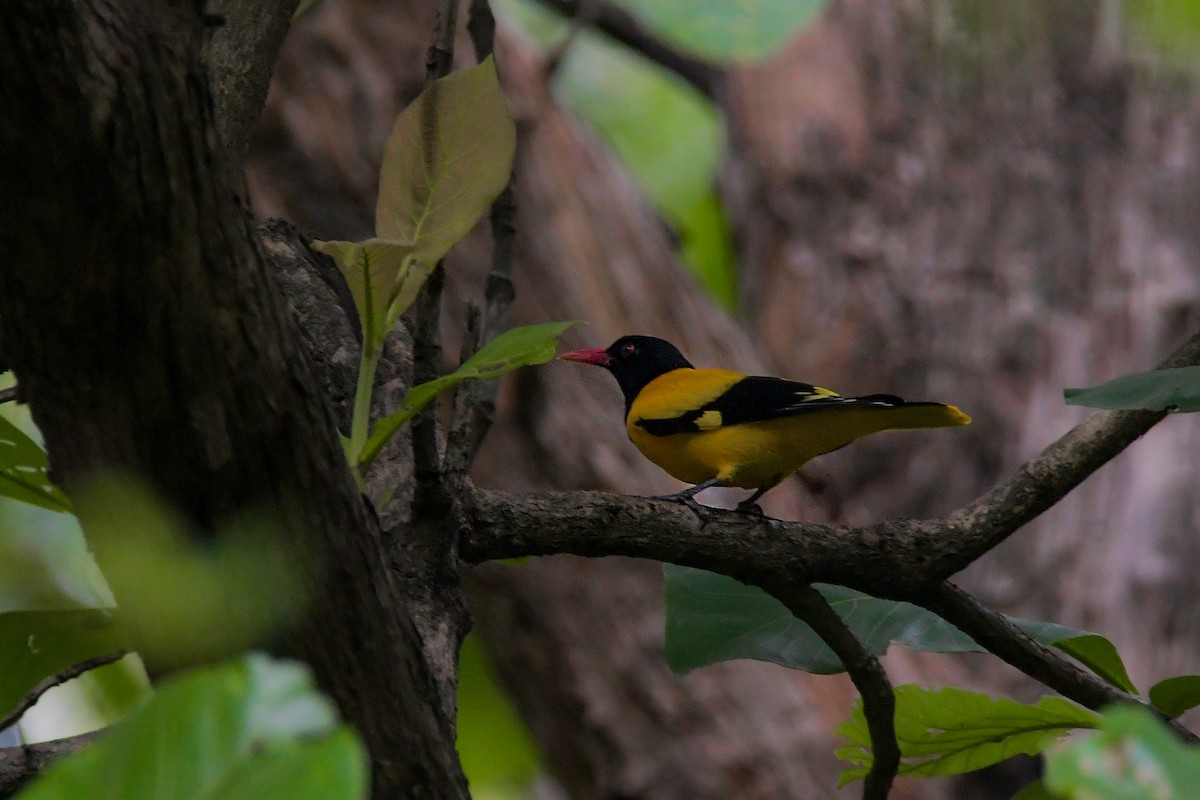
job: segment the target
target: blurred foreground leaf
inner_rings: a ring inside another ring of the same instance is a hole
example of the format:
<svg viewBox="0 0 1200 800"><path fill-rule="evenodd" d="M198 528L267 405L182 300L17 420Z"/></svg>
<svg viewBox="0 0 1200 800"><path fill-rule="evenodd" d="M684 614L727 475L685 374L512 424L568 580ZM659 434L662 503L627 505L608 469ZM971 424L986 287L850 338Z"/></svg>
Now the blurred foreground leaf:
<svg viewBox="0 0 1200 800"><path fill-rule="evenodd" d="M896 687L895 729L902 756L899 774L923 777L960 774L990 766L1018 754L1038 754L1051 742L1076 728L1093 728L1099 724L1100 715L1059 698L1047 696L1031 705L952 688L930 689L910 684ZM839 726L838 733L849 741L837 751L838 757L857 765L842 772L840 785L865 777L872 763L870 738L859 698L850 718Z"/></svg>
<svg viewBox="0 0 1200 800"><path fill-rule="evenodd" d="M163 682L149 701L93 745L54 764L18 796L21 800L197 800L260 800L267 797L295 800L348 800L367 797L367 761L362 745L348 728L339 725L332 705L317 692L305 667L252 654L232 663L195 670Z"/></svg>
<svg viewBox="0 0 1200 800"><path fill-rule="evenodd" d="M1170 410L1182 412L1194 412L1200 410L1200 365L1178 368L1158 370L1122 376L1094 387L1065 389L1064 395L1065 403L1104 409L1127 409Z"/></svg>
<svg viewBox="0 0 1200 800"><path fill-rule="evenodd" d="M1053 748L1047 753L1045 784L1058 796L1072 800L1194 800L1200 785L1200 749L1182 744L1151 711L1143 708L1113 705L1104 712L1098 732L1062 747Z"/></svg>
<svg viewBox="0 0 1200 800"><path fill-rule="evenodd" d="M675 565L664 565L667 613L666 630L666 657L671 668L679 673L724 660L746 658L767 661L817 674L829 674L845 671L839 659L807 625L796 618L785 606L763 591L723 575ZM940 652L986 652L971 639L935 614L908 603L882 600L841 586L815 585L860 640L873 653L881 656L892 642L912 650ZM1047 644L1083 635L1087 632L1054 624L1013 619L1030 637Z"/></svg>
<svg viewBox="0 0 1200 800"><path fill-rule="evenodd" d="M197 532L154 496L131 481L109 478L98 481L82 492L76 505L80 521L119 605L122 622L130 634L130 640L152 671L208 661L260 644L304 610L306 583L299 559L282 536L277 521L266 514L245 516L228 522L215 531Z"/></svg>

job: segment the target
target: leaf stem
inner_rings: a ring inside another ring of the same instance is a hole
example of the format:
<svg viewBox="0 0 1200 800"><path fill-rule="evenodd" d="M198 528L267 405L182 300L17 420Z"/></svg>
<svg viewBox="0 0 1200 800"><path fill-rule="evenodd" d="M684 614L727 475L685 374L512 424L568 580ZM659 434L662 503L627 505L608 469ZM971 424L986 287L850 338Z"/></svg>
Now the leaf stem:
<svg viewBox="0 0 1200 800"><path fill-rule="evenodd" d="M367 465L362 464L362 456L368 437L371 405L375 375L382 348L368 340L364 344L356 388L349 447L347 457L356 478L361 484L363 479L362 471L365 471Z"/></svg>

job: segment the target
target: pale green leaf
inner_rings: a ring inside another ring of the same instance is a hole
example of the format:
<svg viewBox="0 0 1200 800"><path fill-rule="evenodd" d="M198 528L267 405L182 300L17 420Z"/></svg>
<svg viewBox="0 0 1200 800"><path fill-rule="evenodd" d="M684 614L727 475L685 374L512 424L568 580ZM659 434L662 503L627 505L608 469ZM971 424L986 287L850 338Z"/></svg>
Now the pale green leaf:
<svg viewBox="0 0 1200 800"><path fill-rule="evenodd" d="M160 684L152 698L93 745L58 762L19 795L20 800L147 800L224 800L285 797L291 800L349 800L366 797L366 755L351 731L338 725L333 706L316 691L308 671L298 664L272 661L255 654L236 661L179 675Z"/></svg>
<svg viewBox="0 0 1200 800"><path fill-rule="evenodd" d="M494 60L490 57L475 67L454 73L434 82L399 115L385 146L376 213L376 236L411 243L421 270L430 271L448 250L469 232L510 179L515 148L515 126L497 76Z"/></svg>
<svg viewBox="0 0 1200 800"><path fill-rule="evenodd" d="M378 348L400 315L414 300L429 271L421 266L414 256L411 246L403 242L383 239L371 239L361 242L333 241L313 241L312 248L332 257L347 281L358 311L363 331L365 346Z"/></svg>
<svg viewBox="0 0 1200 800"><path fill-rule="evenodd" d="M511 329L484 346L454 372L409 389L401 407L378 423L368 439L360 462L368 466L392 436L438 394L465 380L494 378L520 367L544 363L554 357L558 338L566 329L580 323L572 321L537 324Z"/></svg>
<svg viewBox="0 0 1200 800"><path fill-rule="evenodd" d="M1200 748L1184 744L1148 709L1125 706L1112 706L1105 711L1098 732L1062 747L1051 748L1047 753L1045 783L1056 794L1069 800L1194 800L1200 785Z"/></svg>
<svg viewBox="0 0 1200 800"><path fill-rule="evenodd" d="M666 659L673 670L680 673L724 660L746 658L767 661L819 674L842 672L841 661L816 634L779 602L761 590L720 574L674 565L665 565L666 619ZM892 642L909 649L939 652L985 652L973 640L933 613L907 603L878 599L843 586L815 585L863 644L873 653L881 656ZM1050 623L1013 619L1028 635L1045 644L1082 635L1086 632Z"/></svg>
<svg viewBox="0 0 1200 800"><path fill-rule="evenodd" d="M9 497L59 512L71 511L71 503L60 489L51 482L48 472L48 460L46 454L39 445L7 419L0 415L0 496Z"/></svg>
<svg viewBox="0 0 1200 800"><path fill-rule="evenodd" d="M1148 693L1151 703L1166 715L1173 718L1200 704L1200 675L1185 675L1165 679L1152 686Z"/></svg>
<svg viewBox="0 0 1200 800"><path fill-rule="evenodd" d="M953 688L930 689L910 684L896 687L895 730L902 757L899 774L917 776L953 775L984 768L1019 754L1037 755L1050 743L1074 729L1098 727L1099 715L1060 698L1047 696L1032 705ZM838 732L849 742L837 751L838 757L855 764L842 773L841 784L865 777L872 763L871 743L860 700L856 702L851 718L839 725Z"/></svg>
<svg viewBox="0 0 1200 800"><path fill-rule="evenodd" d="M1200 411L1200 366L1185 367L1150 371L1122 376L1094 387L1065 389L1064 394L1065 403L1104 409L1138 409L1189 412Z"/></svg>

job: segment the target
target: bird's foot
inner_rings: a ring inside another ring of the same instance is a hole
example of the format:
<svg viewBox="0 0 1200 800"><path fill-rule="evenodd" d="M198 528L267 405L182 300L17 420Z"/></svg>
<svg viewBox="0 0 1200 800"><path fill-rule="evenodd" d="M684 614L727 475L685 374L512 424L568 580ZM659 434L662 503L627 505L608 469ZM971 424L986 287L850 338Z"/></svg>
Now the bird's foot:
<svg viewBox="0 0 1200 800"><path fill-rule="evenodd" d="M694 497L695 492L686 490L677 493L666 495L651 496L649 499L661 500L683 504L693 512L697 516L701 523L707 523L711 516L709 508L697 502Z"/></svg>

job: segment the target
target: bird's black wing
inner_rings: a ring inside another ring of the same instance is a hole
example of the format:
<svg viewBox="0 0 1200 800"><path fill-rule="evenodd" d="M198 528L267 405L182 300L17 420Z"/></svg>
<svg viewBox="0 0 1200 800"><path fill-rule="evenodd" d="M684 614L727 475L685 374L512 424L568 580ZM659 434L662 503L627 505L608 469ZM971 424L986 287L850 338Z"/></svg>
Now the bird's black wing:
<svg viewBox="0 0 1200 800"><path fill-rule="evenodd" d="M879 394L857 397L843 397L829 390L810 384L771 377L748 376L733 385L719 396L700 407L673 418L639 420L636 424L652 435L661 436L714 429L719 427L774 419L848 406L887 408L910 404L893 395Z"/></svg>

